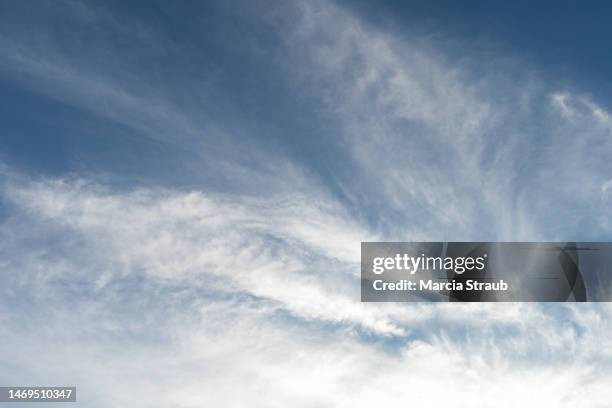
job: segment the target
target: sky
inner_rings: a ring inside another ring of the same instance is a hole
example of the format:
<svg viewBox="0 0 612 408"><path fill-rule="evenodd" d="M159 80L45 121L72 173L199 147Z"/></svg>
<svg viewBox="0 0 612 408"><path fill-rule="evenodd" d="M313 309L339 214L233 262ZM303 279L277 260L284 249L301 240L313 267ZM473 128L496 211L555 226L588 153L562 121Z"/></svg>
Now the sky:
<svg viewBox="0 0 612 408"><path fill-rule="evenodd" d="M600 2L409 2L319 1L100 2L58 1L0 3L0 323L0 384L5 385L77 385L78 407L245 407L363 407L406 404L431 407L609 406L612 377L612 308L607 303L573 304L503 303L499 304L359 303L360 241L609 241L612 229L612 108L609 46L611 5Z"/></svg>

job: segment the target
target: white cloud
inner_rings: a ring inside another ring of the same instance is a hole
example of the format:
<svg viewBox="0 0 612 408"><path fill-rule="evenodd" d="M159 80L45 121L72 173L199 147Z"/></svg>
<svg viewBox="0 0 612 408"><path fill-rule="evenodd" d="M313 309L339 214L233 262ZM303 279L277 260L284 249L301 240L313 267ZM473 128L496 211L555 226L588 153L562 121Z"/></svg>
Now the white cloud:
<svg viewBox="0 0 612 408"><path fill-rule="evenodd" d="M315 205L289 198L269 201L164 190L142 190L116 194L96 185L76 180L9 184L3 193L17 210L4 224L2 241L3 274L22 299L50 307L44 316L24 316L22 311L4 302L2 309L7 322L1 332L7 346L1 359L21 369L13 371L14 378L57 379L80 385L80 399L87 406L149 406L155 402L185 407L223 404L227 406L281 406L291 402L297 406L370 406L375 403L396 404L406 400L435 407L448 404L448 394L456 406L506 406L542 404L604 406L609 396L610 367L600 357L610 353L612 344L604 340L610 327L610 307L593 305L547 307L534 304L392 304L358 304L358 281L354 274L359 259L350 244L370 235L331 201L320 196ZM37 247L34 243L59 234L62 241ZM29 324L38 327L39 336L23 338ZM45 352L45 359L31 359L34 350ZM318 236L310 231L316 225L327 225ZM344 238L329 246L327 234ZM66 289L76 283L82 298ZM168 389L161 398L154 390Z"/></svg>
<svg viewBox="0 0 612 408"><path fill-rule="evenodd" d="M108 274L119 275L142 271L148 275L164 279L185 279L194 286L203 281L220 290L240 291L277 301L287 309L301 317L360 324L375 331L395 333L399 330L384 317L378 317L375 309L354 302L359 258L359 243L363 240L371 240L373 235L354 223L342 208L325 197L273 197L266 199L204 195L196 192L181 192L139 190L127 195L112 194L83 182L60 182L33 185L29 188L11 187L6 194L44 225L50 222L67 229L66 234L84 247L84 254L74 253L72 257L87 256L91 258L77 260L100 272L98 277L88 276L102 285L111 279Z"/></svg>
<svg viewBox="0 0 612 408"><path fill-rule="evenodd" d="M454 240L569 240L588 219L605 218L609 207L600 203L600 187L612 170L606 157L612 154L609 112L587 98L559 92L528 64L502 64L497 61L469 61L469 44L463 45L468 56L463 62L450 60L435 50L435 44L412 33L396 35L370 25L344 9L327 3L310 2L300 7L301 15L285 28L289 34L285 37L293 73L310 93L319 99L336 125L329 137L346 147L353 159L353 179L345 181L358 203L384 213L388 219L380 219L388 235L398 239L437 240L441 235ZM603 222L589 223L591 237L605 235L608 229ZM470 72L476 64L481 72L478 76Z"/></svg>
<svg viewBox="0 0 612 408"><path fill-rule="evenodd" d="M269 16L286 42L287 74L319 101L331 124L323 139L347 152L346 175L337 181L348 204L308 177L307 169L264 151L252 151L259 172L242 166L237 154L213 152L205 158L244 182L267 186L259 194L213 193L204 188L191 191L145 187L121 191L86 180L45 179L36 181L8 177L1 195L10 211L0 230L0 270L4 279L0 308L2 348L0 378L5 383L26 382L78 384L80 402L86 406L351 406L415 404L425 406L607 406L610 396L610 309L607 305L467 304L359 304L359 242L363 240L577 239L576 234L609 235L607 203L600 199L609 185L610 115L590 99L552 90L541 78L523 88L485 75L476 81L425 43L383 32L333 4L313 2L286 6ZM53 50L38 54L3 39L4 71L26 72L45 93L165 141L193 137L210 128L227 135L224 127L198 118L144 82L126 86ZM230 135L227 150L238 146Z"/></svg>

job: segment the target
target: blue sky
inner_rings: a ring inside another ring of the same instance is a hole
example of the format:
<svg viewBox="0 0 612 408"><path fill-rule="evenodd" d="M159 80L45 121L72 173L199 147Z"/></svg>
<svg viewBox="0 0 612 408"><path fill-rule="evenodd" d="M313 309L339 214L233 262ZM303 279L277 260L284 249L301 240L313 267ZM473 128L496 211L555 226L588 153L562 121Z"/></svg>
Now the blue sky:
<svg viewBox="0 0 612 408"><path fill-rule="evenodd" d="M514 3L398 2L268 2L145 3L59 1L0 4L0 209L1 337L0 382L4 384L76 384L80 406L254 406L353 407L413 400L419 406L448 406L448 396L438 390L444 383L457 406L518 406L607 406L610 397L612 309L606 304L568 305L512 304L363 304L359 302L359 243L368 240L542 240L567 241L610 240L612 193L612 123L607 42L612 32L605 3Z"/></svg>

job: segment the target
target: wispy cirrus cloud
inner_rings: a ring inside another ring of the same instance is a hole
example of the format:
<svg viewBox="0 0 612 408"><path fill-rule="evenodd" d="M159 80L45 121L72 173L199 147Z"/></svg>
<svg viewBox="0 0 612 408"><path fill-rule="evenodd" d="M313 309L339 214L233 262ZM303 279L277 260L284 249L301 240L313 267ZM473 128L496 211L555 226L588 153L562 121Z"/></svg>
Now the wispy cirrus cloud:
<svg viewBox="0 0 612 408"><path fill-rule="evenodd" d="M580 223L587 223L591 239L609 233L599 222L591 223L589 219L604 218L608 207L600 204L599 189L612 172L605 156L611 152L609 116L605 109L586 97L560 92L533 68L522 66L520 72L510 58L501 68L498 60L479 61L482 73L474 75L469 62L449 60L416 34L410 39L376 29L339 7L311 3L300 8L300 17L287 41L292 66L301 67L296 74L328 109L335 123L334 138L351 152L355 177L345 181L362 205L370 204L389 217L388 233L435 239L423 231L447 234L455 239L538 239L561 240L581 234ZM559 212L548 212L546 207L555 207ZM469 44L463 44L469 55Z"/></svg>
<svg viewBox="0 0 612 408"><path fill-rule="evenodd" d="M2 252L5 283L2 307L5 323L2 334L12 353L2 360L21 368L11 372L19 378L44 378L49 375L78 383L89 406L99 404L148 406L154 389L169 389L162 400L185 407L220 403L238 407L257 396L257 405L282 404L300 394L300 405L368 406L375 402L398 403L406 398L431 406L447 405L447 398L437 391L443 382L459 406L471 406L476 392L484 406L495 403L500 406L534 402L570 406L587 401L591 407L605 404L610 374L608 342L602 341L609 326L610 308L605 305L474 304L470 305L400 304L358 304L358 280L354 273L359 258L351 244L367 233L329 204L307 209L304 203L275 200L265 202L166 190L140 190L127 194L116 194L103 187L77 180L8 185L3 194L16 212L4 222ZM313 242L309 230L322 223L333 236L346 238L346 247L331 248L321 236ZM50 352L44 361L28 359L34 349ZM37 326L41 336L18 340ZM64 365L58 359L76 358L73 364ZM95 388L113 388L113 396Z"/></svg>
<svg viewBox="0 0 612 408"><path fill-rule="evenodd" d="M575 405L606 406L610 376L610 308L605 305L474 304L470 305L397 304L359 304L359 242L365 240L540 240L600 239L609 235L609 200L604 199L611 174L609 113L589 97L559 90L535 72L520 74L515 65L480 60L482 72L474 74L469 64L451 60L416 33L399 35L371 24L346 9L331 3L258 5L239 16L271 29L279 47L262 47L266 63L279 66L291 97L314 104L317 109L279 113L320 123L313 134L275 135L275 143L258 143L249 122L235 123L208 111L215 98L195 84L181 99L175 82L154 83L151 71L138 76L138 64L120 52L107 66L79 60L51 40L36 48L28 41L2 36L3 72L19 84L133 130L140 135L202 152L193 171L224 173L234 188L219 189L203 182L191 188L144 185L122 188L77 176L39 178L5 171L1 197L7 210L0 232L0 268L5 283L0 308L4 343L2 381L77 383L85 406L148 406L161 403L156 389L169 389L161 402L181 406L365 406L411 402L429 406L448 406L448 394L457 406ZM293 155L287 145L298 144L305 137L317 150L334 152L328 156ZM100 24L102 32L115 32L117 25L86 7L77 14ZM126 30L122 35L145 42L164 33ZM330 169L333 176L326 178L320 168ZM242 102L229 91L226 99Z"/></svg>

